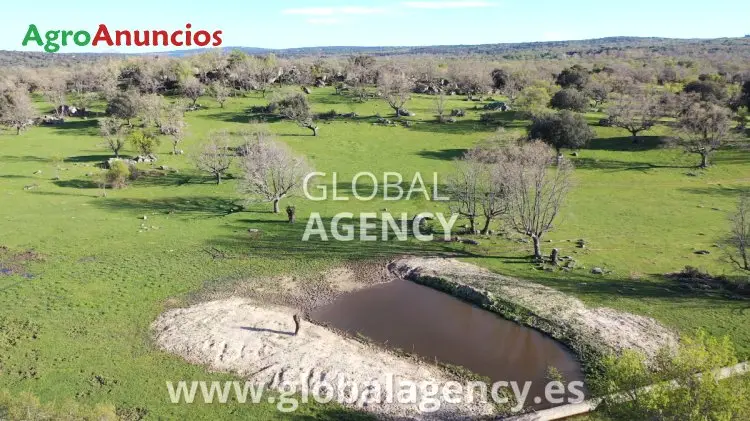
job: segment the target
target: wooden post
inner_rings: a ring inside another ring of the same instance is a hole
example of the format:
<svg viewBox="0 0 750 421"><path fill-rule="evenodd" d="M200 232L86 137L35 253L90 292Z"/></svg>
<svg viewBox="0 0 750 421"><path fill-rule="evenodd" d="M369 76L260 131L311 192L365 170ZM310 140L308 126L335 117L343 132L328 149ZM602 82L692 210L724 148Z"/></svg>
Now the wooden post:
<svg viewBox="0 0 750 421"><path fill-rule="evenodd" d="M298 333L300 329L301 323L300 318L298 314L293 315L293 317L295 325L295 330L294 335L296 336Z"/></svg>

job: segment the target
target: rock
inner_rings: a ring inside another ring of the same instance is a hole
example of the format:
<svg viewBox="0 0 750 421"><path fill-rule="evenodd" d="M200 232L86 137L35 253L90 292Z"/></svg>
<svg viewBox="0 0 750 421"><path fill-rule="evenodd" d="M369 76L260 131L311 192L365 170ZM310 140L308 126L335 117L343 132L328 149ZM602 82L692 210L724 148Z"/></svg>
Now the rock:
<svg viewBox="0 0 750 421"><path fill-rule="evenodd" d="M710 253L710 251L704 250L697 250L699 251L695 251L694 254L699 255L709 255Z"/></svg>
<svg viewBox="0 0 750 421"><path fill-rule="evenodd" d="M577 152L573 152L571 155L574 157L578 157L579 155L579 153Z"/></svg>
<svg viewBox="0 0 750 421"><path fill-rule="evenodd" d="M585 240L581 239L578 239L576 243L578 248L584 249L586 247L586 243Z"/></svg>
<svg viewBox="0 0 750 421"><path fill-rule="evenodd" d="M591 269L591 273L593 274L602 275L604 274L604 270L603 269L598 267L595 267Z"/></svg>
<svg viewBox="0 0 750 421"><path fill-rule="evenodd" d="M604 127L608 127L612 126L612 123L610 119L606 118L599 120L599 126Z"/></svg>
<svg viewBox="0 0 750 421"><path fill-rule="evenodd" d="M412 117L417 115L416 114L409 111L410 110L403 109L399 109L398 111L398 115L401 116L408 116Z"/></svg>
<svg viewBox="0 0 750 421"><path fill-rule="evenodd" d="M147 215L144 215L139 219L146 220L148 219L148 216Z"/></svg>
<svg viewBox="0 0 750 421"><path fill-rule="evenodd" d="M498 101L496 101L485 105L483 108L486 110L495 111L499 110L505 112L503 111L508 111L511 109L510 108L506 103Z"/></svg>
<svg viewBox="0 0 750 421"><path fill-rule="evenodd" d="M460 241L464 244L465 244L477 246L480 244L478 241L471 239L464 239Z"/></svg>
<svg viewBox="0 0 750 421"><path fill-rule="evenodd" d="M164 171L168 171L170 168L168 166L162 165L158 167L158 169Z"/></svg>
<svg viewBox="0 0 750 421"><path fill-rule="evenodd" d="M306 94L311 94L311 90L306 86L302 86L302 91Z"/></svg>
<svg viewBox="0 0 750 421"><path fill-rule="evenodd" d="M140 155L138 156L133 160L137 163L151 163L156 162L158 158L153 154L149 154L147 155Z"/></svg>
<svg viewBox="0 0 750 421"><path fill-rule="evenodd" d="M35 171L33 174L36 175L42 174L42 171L40 170Z"/></svg>
<svg viewBox="0 0 750 421"><path fill-rule="evenodd" d="M257 233L261 230L252 228L247 230L249 231L247 232L252 233Z"/></svg>
<svg viewBox="0 0 750 421"><path fill-rule="evenodd" d="M466 113L464 109L453 109L451 112L451 116L456 117L465 117Z"/></svg>

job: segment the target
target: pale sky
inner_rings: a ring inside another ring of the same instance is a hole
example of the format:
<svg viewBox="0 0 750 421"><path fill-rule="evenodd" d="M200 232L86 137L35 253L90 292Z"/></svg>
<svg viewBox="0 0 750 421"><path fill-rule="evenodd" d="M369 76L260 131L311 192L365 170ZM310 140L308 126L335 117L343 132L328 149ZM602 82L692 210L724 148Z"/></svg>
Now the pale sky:
<svg viewBox="0 0 750 421"><path fill-rule="evenodd" d="M750 32L750 2L737 0L714 0L708 3L689 0L572 1L552 0L445 0L403 1L285 0L269 1L245 0L175 1L135 0L124 2L38 0L34 1L9 1L0 6L0 49L42 51L36 44L23 48L21 43L30 24L35 24L42 33L51 30L87 30L93 35L101 22L111 29L174 30L184 29L186 23L191 23L194 30L223 30L223 47L240 46L274 48L325 46L405 46L452 44L474 44L599 38L610 36L650 36L684 38L741 37ZM109 52L108 47L84 48L73 46L65 47L62 52L98 51ZM154 48L122 47L115 51L136 53L154 51Z"/></svg>

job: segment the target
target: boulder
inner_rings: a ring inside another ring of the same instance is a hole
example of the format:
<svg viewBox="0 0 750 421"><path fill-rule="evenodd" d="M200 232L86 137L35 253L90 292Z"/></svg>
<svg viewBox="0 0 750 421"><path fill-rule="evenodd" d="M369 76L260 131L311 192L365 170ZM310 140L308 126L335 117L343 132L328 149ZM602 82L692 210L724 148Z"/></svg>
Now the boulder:
<svg viewBox="0 0 750 421"><path fill-rule="evenodd" d="M306 94L311 94L311 90L306 86L302 86L302 91Z"/></svg>
<svg viewBox="0 0 750 421"><path fill-rule="evenodd" d="M456 117L465 117L466 113L464 109L453 109L451 112L451 116Z"/></svg>
<svg viewBox="0 0 750 421"><path fill-rule="evenodd" d="M591 273L593 274L602 275L604 274L604 270L603 269L598 267L595 267L591 269Z"/></svg>
<svg viewBox="0 0 750 421"><path fill-rule="evenodd" d="M510 110L510 108L506 103L498 101L496 101L485 105L483 108L486 110L495 111L506 111Z"/></svg>

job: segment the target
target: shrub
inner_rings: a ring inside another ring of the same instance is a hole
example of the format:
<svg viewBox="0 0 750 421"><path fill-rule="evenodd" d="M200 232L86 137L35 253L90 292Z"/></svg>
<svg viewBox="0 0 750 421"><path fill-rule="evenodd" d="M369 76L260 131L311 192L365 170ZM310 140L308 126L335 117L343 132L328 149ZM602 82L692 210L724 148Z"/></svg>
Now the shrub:
<svg viewBox="0 0 750 421"><path fill-rule="evenodd" d="M661 420L686 421L750 419L750 377L746 375L720 380L713 374L712 370L738 363L734 348L728 338L713 338L700 331L696 337L684 339L676 353L665 349L651 362L642 354L629 350L620 355L614 355L604 358L601 371L590 384L594 393L605 397L598 410L604 412L611 420ZM654 385L648 389L642 389L650 385ZM695 375L704 372L702 376Z"/></svg>
<svg viewBox="0 0 750 421"><path fill-rule="evenodd" d="M573 110L571 111L584 112L589 106L589 98L583 93L575 89L567 88L556 92L549 103L555 109Z"/></svg>
<svg viewBox="0 0 750 421"><path fill-rule="evenodd" d="M120 160L113 160L106 174L106 179L107 183L113 188L122 188L126 186L131 174L130 168L124 161Z"/></svg>
<svg viewBox="0 0 750 421"><path fill-rule="evenodd" d="M583 116L567 110L564 110L556 114L541 115L534 118L529 129L529 139L539 139L552 146L559 152L563 148L577 149L586 145L595 135Z"/></svg>
<svg viewBox="0 0 750 421"><path fill-rule="evenodd" d="M141 130L136 130L128 135L128 140L135 149L142 155L151 155L160 144L160 140L157 136L150 132Z"/></svg>

